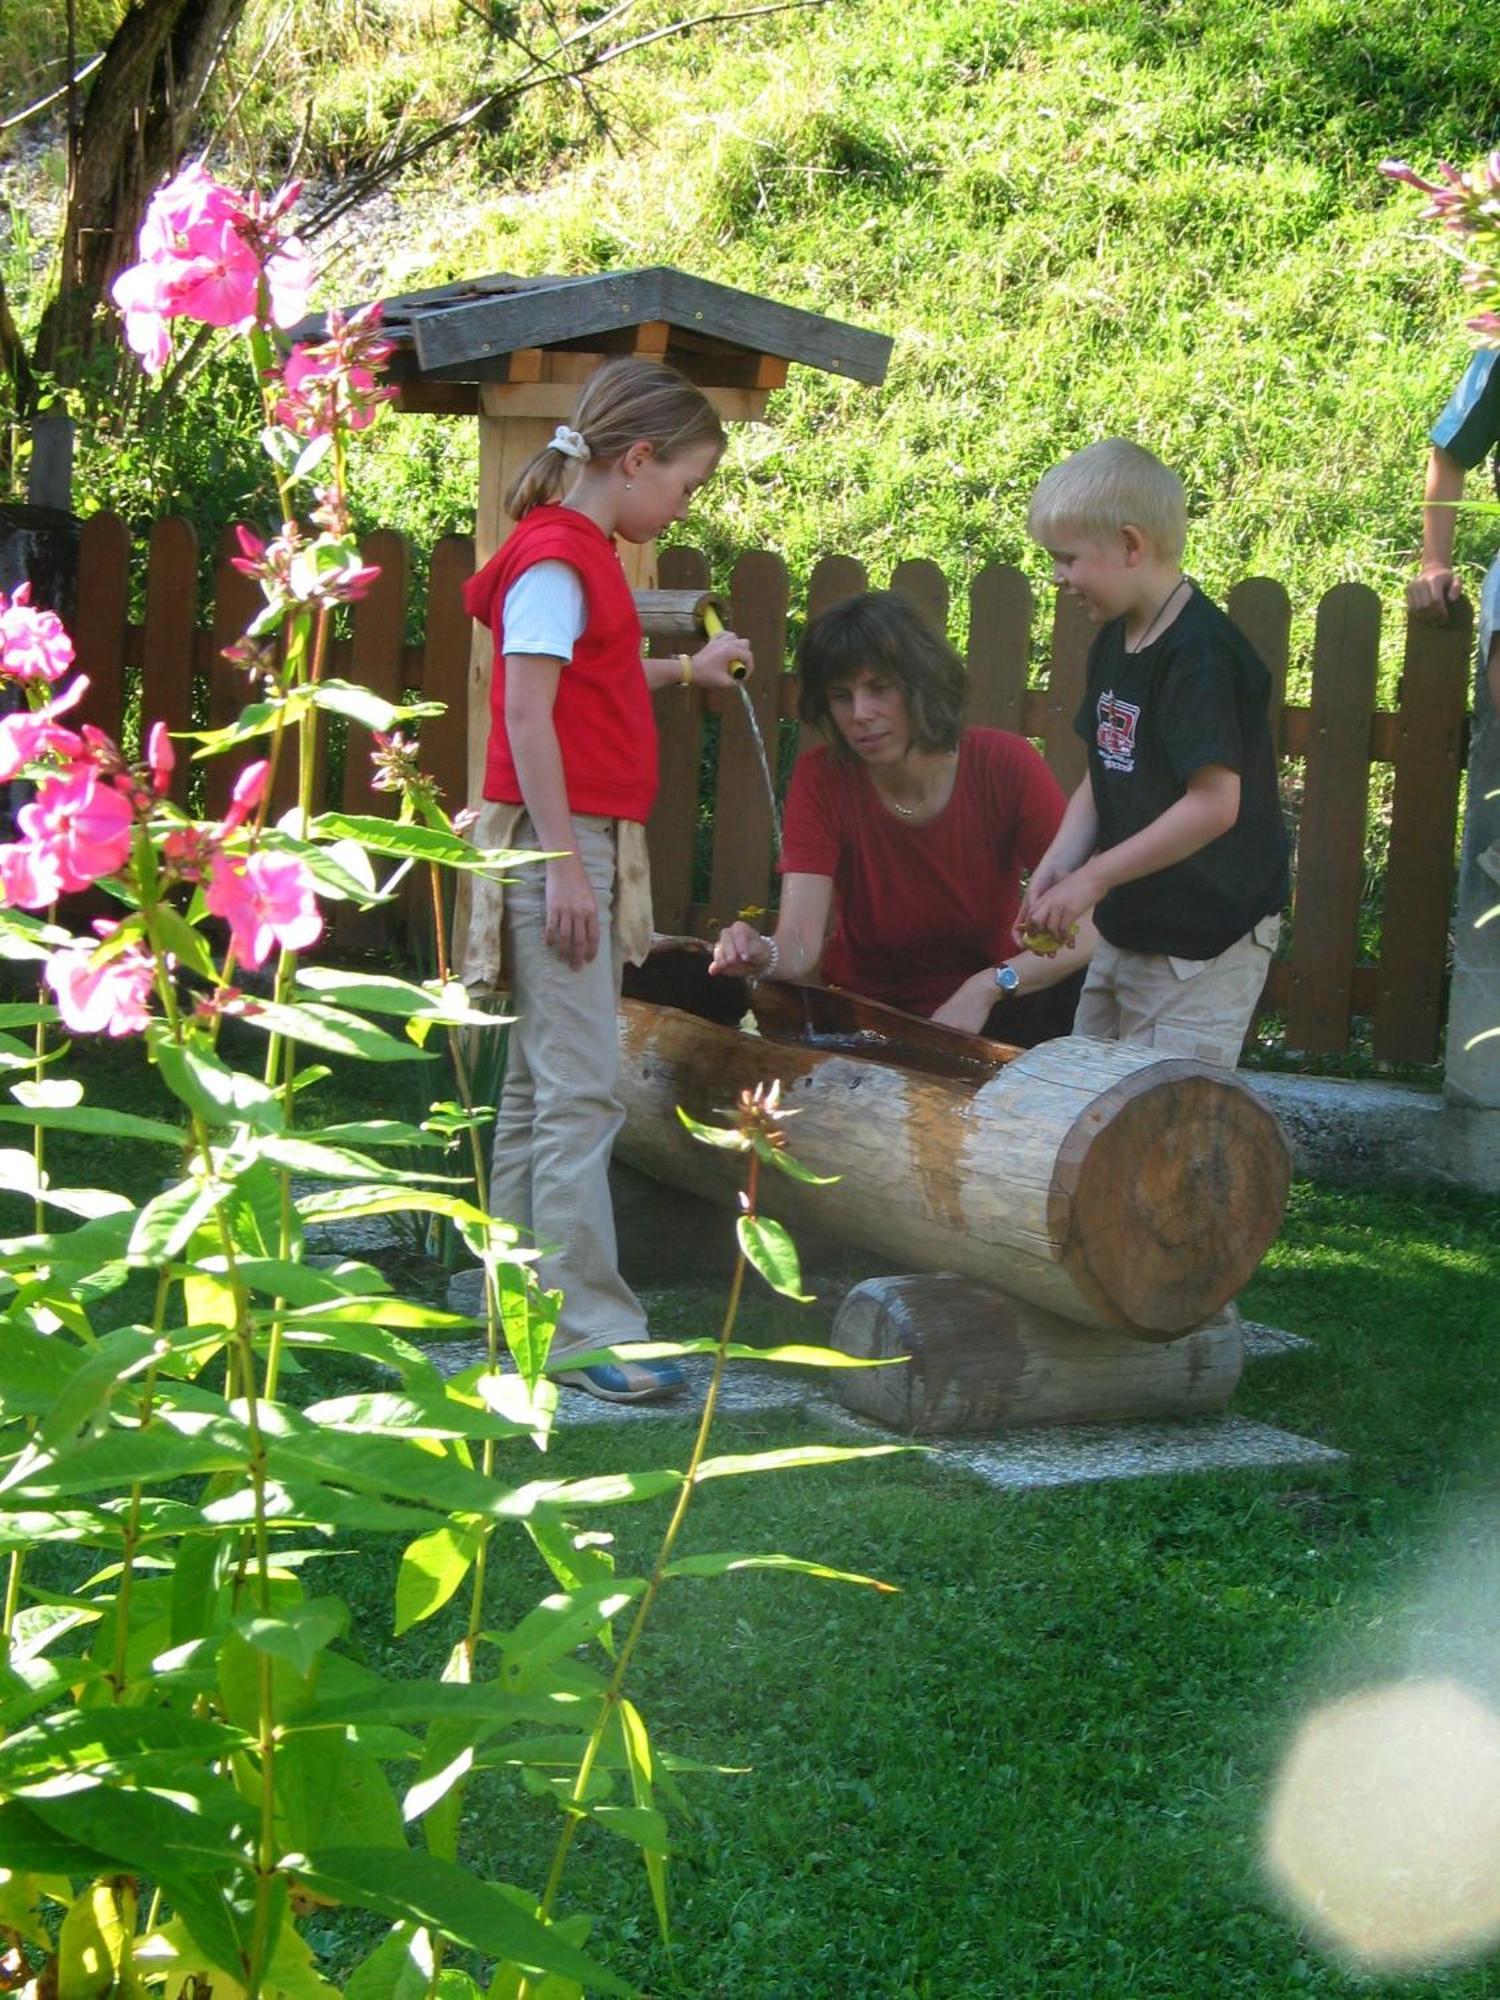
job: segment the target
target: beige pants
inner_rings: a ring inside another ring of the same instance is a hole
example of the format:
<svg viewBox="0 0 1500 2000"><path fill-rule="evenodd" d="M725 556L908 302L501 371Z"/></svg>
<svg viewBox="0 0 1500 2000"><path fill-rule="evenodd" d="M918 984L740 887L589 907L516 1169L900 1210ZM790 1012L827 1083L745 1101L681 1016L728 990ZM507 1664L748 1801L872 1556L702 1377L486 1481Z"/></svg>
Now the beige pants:
<svg viewBox="0 0 1500 2000"><path fill-rule="evenodd" d="M1280 929L1280 917L1268 917L1216 958L1200 961L1122 950L1101 939L1089 966L1074 1025L1074 1033L1091 1038L1151 1045L1161 1052L1234 1068L1264 984Z"/></svg>
<svg viewBox="0 0 1500 2000"><path fill-rule="evenodd" d="M491 1191L491 1210L529 1232L543 1252L538 1268L542 1284L565 1294L552 1349L552 1363L580 1350L647 1337L644 1309L619 1273L608 1173L613 1142L624 1116L616 1091L619 1063L617 1014L622 960L615 922L616 821L574 815L580 856L599 903L601 943L593 962L575 970L545 944L545 867L520 866L505 884L505 955L515 1019L510 1029L505 1079L496 1123ZM514 846L534 850L540 847L528 814L515 827Z"/></svg>

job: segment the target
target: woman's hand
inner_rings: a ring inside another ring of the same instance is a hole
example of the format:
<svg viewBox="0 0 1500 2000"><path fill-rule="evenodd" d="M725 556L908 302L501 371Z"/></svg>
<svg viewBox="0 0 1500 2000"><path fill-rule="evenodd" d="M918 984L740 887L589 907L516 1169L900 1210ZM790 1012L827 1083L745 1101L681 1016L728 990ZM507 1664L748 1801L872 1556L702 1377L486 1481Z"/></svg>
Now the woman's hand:
<svg viewBox="0 0 1500 2000"><path fill-rule="evenodd" d="M691 660L690 667L693 684L707 687L728 687L745 678L753 671L753 655L748 642L732 632L725 631L715 635Z"/></svg>
<svg viewBox="0 0 1500 2000"><path fill-rule="evenodd" d="M600 928L597 896L577 855L570 853L544 863L546 875L545 944L571 967L577 970L594 959L600 946Z"/></svg>
<svg viewBox="0 0 1500 2000"><path fill-rule="evenodd" d="M992 1007L999 996L994 984L993 968L986 967L966 980L930 1017L935 1023L976 1035L981 1033Z"/></svg>
<svg viewBox="0 0 1500 2000"><path fill-rule="evenodd" d="M772 943L747 922L739 921L722 930L714 948L709 970L711 975L721 974L755 978L763 974L776 958Z"/></svg>

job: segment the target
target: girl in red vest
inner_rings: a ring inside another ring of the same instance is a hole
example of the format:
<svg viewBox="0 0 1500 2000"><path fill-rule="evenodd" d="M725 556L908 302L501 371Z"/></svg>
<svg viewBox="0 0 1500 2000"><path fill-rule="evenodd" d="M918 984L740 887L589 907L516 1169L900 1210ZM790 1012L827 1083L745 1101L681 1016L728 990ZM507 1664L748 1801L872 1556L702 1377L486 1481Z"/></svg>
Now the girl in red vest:
<svg viewBox="0 0 1500 2000"><path fill-rule="evenodd" d="M542 1249L540 1280L564 1295L549 1366L554 1379L612 1402L650 1401L675 1392L683 1376L671 1362L569 1365L571 1356L649 1337L642 1307L619 1273L607 1167L619 1124L617 1013L622 958L643 958L651 931L644 825L657 789L657 738L650 693L663 685L727 686L752 663L748 645L730 632L675 660L642 659L642 632L614 539L647 544L686 513L690 498L714 472L725 445L720 419L701 392L669 366L628 357L605 365L584 384L573 418L520 473L505 503L518 526L466 589L466 606L495 636L491 732L477 845L554 854L557 858L517 869L504 888L503 911L478 898L475 944L482 962L495 920L514 1014L496 1131L492 1199L495 1211L528 1231Z"/></svg>

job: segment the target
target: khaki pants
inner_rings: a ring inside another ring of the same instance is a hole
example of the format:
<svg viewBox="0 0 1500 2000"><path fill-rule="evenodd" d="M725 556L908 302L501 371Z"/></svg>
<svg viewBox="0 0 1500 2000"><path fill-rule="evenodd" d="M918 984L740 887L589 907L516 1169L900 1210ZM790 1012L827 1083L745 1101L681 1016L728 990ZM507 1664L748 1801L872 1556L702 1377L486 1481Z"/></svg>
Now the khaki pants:
<svg viewBox="0 0 1500 2000"><path fill-rule="evenodd" d="M1280 917L1268 917L1216 958L1200 961L1122 950L1101 939L1089 966L1073 1032L1092 1039L1123 1041L1156 1047L1162 1054L1187 1057L1232 1069L1237 1065L1243 1042L1265 981L1280 928Z"/></svg>
<svg viewBox="0 0 1500 2000"><path fill-rule="evenodd" d="M552 1349L552 1363L585 1349L647 1338L644 1309L619 1273L608 1174L612 1144L624 1117L616 1092L619 1064L617 1015L622 961L614 921L616 822L574 815L580 857L599 901L601 944L593 962L575 970L545 944L545 869L541 864L521 867L507 880L504 911L505 951L515 1020L510 1030L505 1079L496 1123L491 1194L492 1211L529 1232L543 1252L538 1268L544 1287L562 1289L564 1299ZM540 847L528 814L521 817L513 841L517 849Z"/></svg>

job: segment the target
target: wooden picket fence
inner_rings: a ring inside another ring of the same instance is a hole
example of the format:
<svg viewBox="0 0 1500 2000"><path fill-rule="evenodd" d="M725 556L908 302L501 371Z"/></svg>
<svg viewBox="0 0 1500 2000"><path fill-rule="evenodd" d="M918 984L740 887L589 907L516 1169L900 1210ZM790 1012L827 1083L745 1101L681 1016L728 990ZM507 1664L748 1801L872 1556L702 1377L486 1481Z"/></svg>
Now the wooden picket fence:
<svg viewBox="0 0 1500 2000"><path fill-rule="evenodd" d="M1309 706L1283 701L1292 606L1280 584L1257 577L1232 589L1227 607L1271 668L1284 787L1298 833L1289 945L1273 969L1265 1005L1284 1015L1287 1046L1320 1055L1345 1052L1364 1016L1377 1057L1420 1064L1441 1054L1459 801L1467 738L1471 646L1466 623L1440 629L1409 622L1397 708L1376 707L1381 608L1375 592L1360 584L1337 585L1318 606ZM244 673L220 657L257 608L258 587L228 566L232 540L220 544L209 621L200 624L197 534L185 519L158 520L149 537L141 623L129 620L132 545L123 521L100 513L83 527L76 640L80 663L91 679L90 718L116 732L128 714L164 719L172 729L227 723L245 698ZM771 817L755 747L734 697L667 692L658 699L662 786L650 833L657 928L693 932L774 901ZM423 761L455 808L466 791L470 629L459 598L474 557L468 537L446 537L434 547L418 643L406 640L410 556L400 535L383 529L365 538L364 555L382 574L335 648L329 670L397 700L406 689L447 704L445 716L422 725ZM968 586L969 720L1032 737L1066 790L1083 774L1084 749L1073 731L1091 628L1068 599L1057 599L1045 682L1028 681L1036 606L1026 577L1009 565L988 564ZM734 627L751 640L760 668L748 688L773 759L782 724L796 715L796 677L767 669L786 662L790 579L776 554L742 554L728 582ZM1372 768L1394 766L1377 958L1359 957ZM921 558L899 564L889 581L941 629L948 628L949 585L936 564ZM368 734L351 723L338 792L346 809L392 811L390 796L369 790ZM868 585L865 569L849 556L827 556L808 577L808 614ZM676 589L708 586L707 564L697 551L663 551L660 582ZM207 765L205 809L221 811L231 776L230 759ZM711 812L702 796L706 716L718 713ZM338 936L349 946L379 946L381 927L346 919Z"/></svg>

